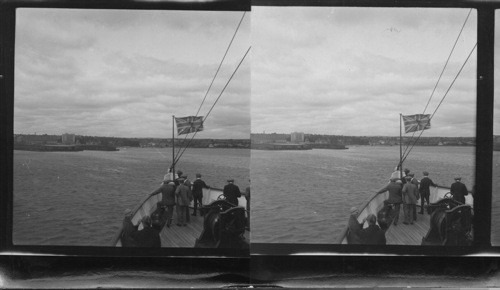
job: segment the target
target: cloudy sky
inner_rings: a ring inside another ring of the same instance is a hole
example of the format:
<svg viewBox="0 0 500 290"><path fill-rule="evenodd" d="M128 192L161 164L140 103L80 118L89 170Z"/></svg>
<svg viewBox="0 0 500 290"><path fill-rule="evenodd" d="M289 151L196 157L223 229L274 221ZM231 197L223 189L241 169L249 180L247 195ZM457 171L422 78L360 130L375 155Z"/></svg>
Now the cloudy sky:
<svg viewBox="0 0 500 290"><path fill-rule="evenodd" d="M65 9L18 9L16 23L15 95L14 126L15 133L57 134L68 133L87 135L126 137L171 137L172 115L181 116L195 115L240 20L244 12L179 11L76 10ZM250 55L248 55L205 122L205 131L198 133L197 138L248 138L250 130ZM206 115L250 45L250 16L247 12L224 63L199 115Z"/></svg>
<svg viewBox="0 0 500 290"><path fill-rule="evenodd" d="M299 131L309 133L362 136L367 135L399 136L399 114L409 115L423 113L425 107L458 34L470 9L339 8L319 7L252 7L252 133L288 132ZM474 52L456 82L431 121L432 129L426 131L423 136L475 136L476 96L476 53ZM426 112L432 114L475 44L477 15L473 10L446 70Z"/></svg>

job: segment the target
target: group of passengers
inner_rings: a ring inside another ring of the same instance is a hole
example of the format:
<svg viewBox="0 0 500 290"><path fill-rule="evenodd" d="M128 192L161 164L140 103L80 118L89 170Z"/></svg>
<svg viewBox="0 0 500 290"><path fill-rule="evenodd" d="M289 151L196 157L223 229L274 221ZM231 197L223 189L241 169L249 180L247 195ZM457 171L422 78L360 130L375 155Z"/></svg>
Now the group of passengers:
<svg viewBox="0 0 500 290"><path fill-rule="evenodd" d="M425 203L429 207L430 186L439 186L431 180L427 171L423 171L423 177L420 181L416 179L414 174L408 168L401 172L399 166L391 175L390 182L383 188L376 193L379 194L389 192L388 199L384 201L384 206L392 206L394 210L393 224L397 225L399 219L401 203L403 206L403 211L404 219L403 224L408 225L413 225L417 220L417 202L419 198L421 204L419 214L424 214ZM389 227L380 227L382 220L379 220L379 225L376 224L377 218L375 215L371 214L360 224L357 219L358 214L356 207L351 210L351 216L349 222L349 229L348 242L351 244L385 244L385 230ZM461 177L458 176L454 178L455 182L451 185L450 192L452 199L464 204L466 195L468 195L468 191L465 185L461 181ZM364 221L368 221L368 228L363 229Z"/></svg>
<svg viewBox="0 0 500 290"><path fill-rule="evenodd" d="M151 196L161 193L162 197L161 201L156 204L159 210L154 219L146 215L141 220L136 226L131 222L131 211L127 210L123 223L122 240L123 247L161 247L159 234L162 229L160 225L159 218L165 214L166 218L166 226L170 229L173 219L174 208L176 209L177 217L177 227L186 226L190 221L189 205L193 201L193 211L192 216L197 216L198 211L202 217L203 215L202 206L203 208L203 188L209 189L210 187L202 180L200 172L196 174L196 180L192 183L188 180L187 175L183 175L183 171L178 170L176 179L172 181L171 174L166 174L160 187L149 194ZM234 183L234 179L227 179L228 184L224 188L223 193L225 200L233 206L238 206L238 198L242 195L238 187ZM249 201L250 196L249 187L244 194ZM137 229L142 222L143 228L140 230Z"/></svg>

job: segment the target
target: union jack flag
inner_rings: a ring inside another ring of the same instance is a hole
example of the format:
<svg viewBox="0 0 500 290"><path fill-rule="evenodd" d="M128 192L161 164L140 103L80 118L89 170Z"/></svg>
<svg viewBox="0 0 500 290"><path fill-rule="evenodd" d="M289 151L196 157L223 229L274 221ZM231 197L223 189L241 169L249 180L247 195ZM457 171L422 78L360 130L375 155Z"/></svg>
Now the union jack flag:
<svg viewBox="0 0 500 290"><path fill-rule="evenodd" d="M186 134L195 132L199 131L203 131L203 117L201 116L189 116L187 117L175 118L176 123L177 127L178 135Z"/></svg>
<svg viewBox="0 0 500 290"><path fill-rule="evenodd" d="M430 115L428 114L418 114L414 115L402 116L404 123L405 129L405 133L408 133L423 130L430 129L431 125L430 124Z"/></svg>

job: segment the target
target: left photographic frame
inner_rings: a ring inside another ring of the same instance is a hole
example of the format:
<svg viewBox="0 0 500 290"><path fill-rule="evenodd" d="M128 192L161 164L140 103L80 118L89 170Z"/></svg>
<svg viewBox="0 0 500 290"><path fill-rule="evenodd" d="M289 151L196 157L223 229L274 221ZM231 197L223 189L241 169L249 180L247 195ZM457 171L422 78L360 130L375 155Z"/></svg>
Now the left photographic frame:
<svg viewBox="0 0 500 290"><path fill-rule="evenodd" d="M4 93L2 143L4 203L3 249L15 253L60 253L110 255L248 256L250 239L245 195L239 198L236 207L223 192L228 184L235 183L243 193L249 185L250 164L250 3L230 2L109 2L94 6L69 1L32 3L13 1L4 7L3 87ZM236 231L228 231L224 223L240 224Z"/></svg>

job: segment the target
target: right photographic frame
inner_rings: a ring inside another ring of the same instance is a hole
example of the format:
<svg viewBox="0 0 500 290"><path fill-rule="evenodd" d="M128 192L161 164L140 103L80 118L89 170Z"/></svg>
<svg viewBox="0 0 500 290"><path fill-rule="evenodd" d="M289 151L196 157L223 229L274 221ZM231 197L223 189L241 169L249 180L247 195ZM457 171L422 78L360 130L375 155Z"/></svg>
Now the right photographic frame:
<svg viewBox="0 0 500 290"><path fill-rule="evenodd" d="M415 252L442 253L441 247L447 245L450 253L467 255L476 246L489 245L490 225L488 193L475 200L478 191L483 192L491 186L491 170L483 160L491 158L491 150L483 154L491 143L491 119L476 114L483 109L493 109L484 103L494 100L477 94L493 87L486 68L488 63L488 33L482 33L478 23L490 21L491 15L481 15L478 9L463 7L424 7L416 8L388 7L317 7L252 6L252 141L251 174L253 196L252 207L252 253L340 252L347 248L364 252L383 252L389 247L398 251L399 246L417 246Z"/></svg>

